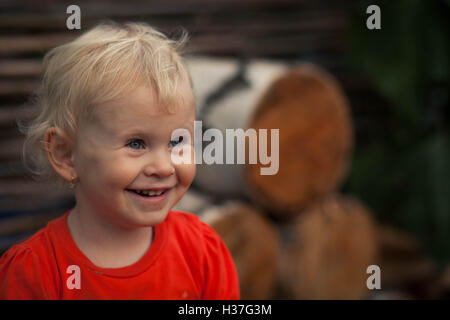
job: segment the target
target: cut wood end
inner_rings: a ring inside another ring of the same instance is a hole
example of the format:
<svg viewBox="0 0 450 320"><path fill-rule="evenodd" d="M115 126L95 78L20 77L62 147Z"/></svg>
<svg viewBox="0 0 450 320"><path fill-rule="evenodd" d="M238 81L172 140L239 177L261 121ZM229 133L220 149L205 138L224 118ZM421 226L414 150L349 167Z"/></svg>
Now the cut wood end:
<svg viewBox="0 0 450 320"><path fill-rule="evenodd" d="M271 299L275 284L277 264L277 260L279 248L279 238L274 226L265 218L261 212L247 204L236 202L229 202L224 205L213 207L205 211L201 216L203 221L207 221L216 231L221 237L228 248L232 256L236 266L239 278L242 299Z"/></svg>
<svg viewBox="0 0 450 320"><path fill-rule="evenodd" d="M435 264L430 258L426 256L419 242L412 235L388 225L380 225L377 229L377 235L380 248L380 267L383 273L383 282L386 286L395 287L406 287L411 284L428 282L436 274L437 268Z"/></svg>
<svg viewBox="0 0 450 320"><path fill-rule="evenodd" d="M332 195L310 206L299 216L288 230L293 233L287 237L290 241L282 250L279 276L281 290L297 299L360 299L365 298L368 292L366 285L367 275L366 271L368 266L378 262L378 247L375 228L375 223L368 208L358 201L352 198L340 195Z"/></svg>
<svg viewBox="0 0 450 320"><path fill-rule="evenodd" d="M308 204L315 199L337 190L345 178L350 164L351 155L353 148L353 130L349 107L347 100L336 80L329 74L320 68L308 64L295 67L272 84L259 103L253 118L247 127L257 129L279 129L279 172L274 175L261 175L262 164L246 165L245 178L252 190L254 200L261 205L273 211L289 215ZM271 150L270 139L268 149Z"/></svg>

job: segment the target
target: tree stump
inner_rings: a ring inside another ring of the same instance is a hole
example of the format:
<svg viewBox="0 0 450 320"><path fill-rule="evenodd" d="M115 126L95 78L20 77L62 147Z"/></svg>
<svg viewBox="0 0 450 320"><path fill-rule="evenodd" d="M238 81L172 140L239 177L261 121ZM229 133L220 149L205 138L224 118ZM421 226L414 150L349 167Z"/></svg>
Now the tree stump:
<svg viewBox="0 0 450 320"><path fill-rule="evenodd" d="M336 191L346 176L350 162L353 145L353 131L348 102L336 80L324 70L309 64L301 64L291 70L273 83L259 102L247 127L258 129L279 129L279 172L274 175L261 175L260 170L264 166L260 164L245 166L245 179L250 187L253 200L282 219L292 217L311 202L331 192ZM272 149L269 143L268 151Z"/></svg>
<svg viewBox="0 0 450 320"><path fill-rule="evenodd" d="M366 273L367 267L377 262L377 241L375 224L368 209L355 199L340 195L332 195L311 205L294 221L282 227L283 244L281 254L279 273L279 295L284 298L303 299L358 299L365 298L368 292L366 284L367 279L370 275Z"/></svg>
<svg viewBox="0 0 450 320"><path fill-rule="evenodd" d="M216 230L223 240L230 252L236 265L240 285L241 299L268 299L272 298L276 282L276 272L279 243L278 233L274 227L261 212L247 204L236 202L232 202L225 205L208 209L201 215L202 219Z"/></svg>
<svg viewBox="0 0 450 320"><path fill-rule="evenodd" d="M203 129L212 128L220 130L224 139L222 143L226 144L226 129L235 129L239 128L246 129L246 125L258 101L272 82L287 70L287 65L265 60L251 60L244 67L240 67L236 59L216 59L196 58L187 61L193 83L194 90L199 108L199 115L198 120L203 120ZM243 178L244 164L237 164L237 160L232 164L225 164L226 153L224 149L223 156L223 164L198 164L194 185L211 195L238 198L242 196L248 197L248 190Z"/></svg>
<svg viewBox="0 0 450 320"><path fill-rule="evenodd" d="M383 289L397 289L402 291L417 299L432 299L436 298L438 289L435 284L438 272L438 269L433 260L425 254L424 248L421 245L413 236L404 231L399 230L392 226L384 225L380 225L377 229L377 234L380 251L380 259L379 264L382 271L382 279Z"/></svg>

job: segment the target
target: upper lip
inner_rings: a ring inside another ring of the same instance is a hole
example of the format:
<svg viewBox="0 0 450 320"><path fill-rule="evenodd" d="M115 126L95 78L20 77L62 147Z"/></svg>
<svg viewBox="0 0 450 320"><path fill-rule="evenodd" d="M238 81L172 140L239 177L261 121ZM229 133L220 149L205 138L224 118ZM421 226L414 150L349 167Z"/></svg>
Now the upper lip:
<svg viewBox="0 0 450 320"><path fill-rule="evenodd" d="M149 187L141 188L130 188L126 190L132 190L149 191L161 191L173 188L169 186L167 187L153 187L147 188Z"/></svg>

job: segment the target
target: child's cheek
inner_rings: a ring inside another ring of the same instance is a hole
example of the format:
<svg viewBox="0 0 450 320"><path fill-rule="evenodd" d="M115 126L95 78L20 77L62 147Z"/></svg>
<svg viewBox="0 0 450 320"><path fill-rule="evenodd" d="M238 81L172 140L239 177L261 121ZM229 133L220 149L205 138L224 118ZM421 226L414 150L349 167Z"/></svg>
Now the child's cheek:
<svg viewBox="0 0 450 320"><path fill-rule="evenodd" d="M99 147L97 152L87 151L83 159L84 166L83 170L84 178L88 180L91 188L101 188L106 191L114 188L123 183L123 175L126 168L125 164L118 155L113 152L109 152Z"/></svg>
<svg viewBox="0 0 450 320"><path fill-rule="evenodd" d="M139 169L139 163L130 158L120 154L111 154L110 156L102 159L101 167L104 168L98 170L102 170L105 176L104 179L108 179L108 183L121 188L125 188L135 179L138 174Z"/></svg>
<svg viewBox="0 0 450 320"><path fill-rule="evenodd" d="M196 170L196 165L194 161L195 157L194 151L194 147L192 145L191 147L191 155L192 163L179 165L176 167L178 172L179 183L183 186L187 188L192 182L195 176Z"/></svg>
<svg viewBox="0 0 450 320"><path fill-rule="evenodd" d="M192 182L195 176L196 170L196 165L194 164L185 164L177 166L177 171L179 172L178 176L179 182L183 187L188 188Z"/></svg>

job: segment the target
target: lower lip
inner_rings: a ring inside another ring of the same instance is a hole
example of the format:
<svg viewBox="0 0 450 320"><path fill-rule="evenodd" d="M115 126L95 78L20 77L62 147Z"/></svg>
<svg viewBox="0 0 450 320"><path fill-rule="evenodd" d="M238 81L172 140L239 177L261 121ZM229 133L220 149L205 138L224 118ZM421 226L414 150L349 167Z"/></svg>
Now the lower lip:
<svg viewBox="0 0 450 320"><path fill-rule="evenodd" d="M164 205L169 193L172 189L167 189L165 192L158 196L142 196L132 191L126 191L131 194L132 197L148 205L156 206L160 206Z"/></svg>

